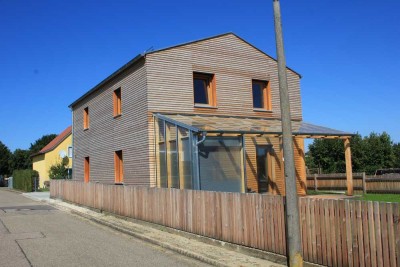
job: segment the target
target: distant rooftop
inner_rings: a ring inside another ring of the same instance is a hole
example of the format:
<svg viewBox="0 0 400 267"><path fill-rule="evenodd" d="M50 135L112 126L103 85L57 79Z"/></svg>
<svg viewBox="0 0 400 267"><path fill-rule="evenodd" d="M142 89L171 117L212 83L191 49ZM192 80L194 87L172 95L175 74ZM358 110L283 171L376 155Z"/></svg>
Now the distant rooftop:
<svg viewBox="0 0 400 267"><path fill-rule="evenodd" d="M54 149L72 133L72 126L69 126L56 137L42 149L39 152L32 155L33 156L44 154Z"/></svg>

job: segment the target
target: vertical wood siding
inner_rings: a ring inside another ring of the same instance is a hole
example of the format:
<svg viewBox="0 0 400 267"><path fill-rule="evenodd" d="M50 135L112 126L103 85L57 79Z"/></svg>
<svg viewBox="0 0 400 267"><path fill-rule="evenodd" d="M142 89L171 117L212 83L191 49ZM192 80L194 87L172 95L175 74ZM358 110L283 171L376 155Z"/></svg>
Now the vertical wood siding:
<svg viewBox="0 0 400 267"><path fill-rule="evenodd" d="M256 145L272 145L273 152L272 155L272 159L274 168L273 173L273 181L270 181L267 191L273 194L285 195L284 168L282 158L282 150L281 139L276 137L262 137L246 136L246 159L247 181L247 187L253 191L258 192L257 172L256 149ZM294 153L296 177L297 192L301 195L306 195L306 175L304 153L304 139L300 138L294 138Z"/></svg>
<svg viewBox="0 0 400 267"><path fill-rule="evenodd" d="M146 76L144 60L143 60L123 73L119 76L106 84L101 88L76 105L73 110L74 114L73 128L74 140L74 170L73 177L77 180L82 180L84 176L83 171L84 157L90 156L90 180L107 183L114 183L114 151L123 150L124 160L124 181L126 184L145 185L149 185L149 145L146 92ZM122 116L114 118L113 113L113 91L121 87L122 103ZM89 107L90 124L88 130L83 130L83 108Z"/></svg>

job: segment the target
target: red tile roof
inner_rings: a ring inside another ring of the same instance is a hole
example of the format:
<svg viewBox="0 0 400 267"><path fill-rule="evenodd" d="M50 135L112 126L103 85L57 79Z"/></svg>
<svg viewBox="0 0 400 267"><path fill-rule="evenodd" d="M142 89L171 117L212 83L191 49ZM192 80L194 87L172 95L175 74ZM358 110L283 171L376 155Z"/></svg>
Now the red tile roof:
<svg viewBox="0 0 400 267"><path fill-rule="evenodd" d="M43 154L50 151L54 149L63 141L72 133L72 126L69 126L49 143L42 149L37 153L32 156L37 155Z"/></svg>

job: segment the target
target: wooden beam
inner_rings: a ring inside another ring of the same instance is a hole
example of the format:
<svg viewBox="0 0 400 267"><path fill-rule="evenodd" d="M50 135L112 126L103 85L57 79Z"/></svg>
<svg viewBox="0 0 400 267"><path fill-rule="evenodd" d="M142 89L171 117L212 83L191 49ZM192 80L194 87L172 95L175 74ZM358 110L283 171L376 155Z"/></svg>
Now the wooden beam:
<svg viewBox="0 0 400 267"><path fill-rule="evenodd" d="M351 156L350 139L348 138L344 140L345 156L346 169L347 187L347 195L352 196L353 194L353 185L352 166Z"/></svg>
<svg viewBox="0 0 400 267"><path fill-rule="evenodd" d="M207 136L218 136L231 137L235 137L240 136L243 134L237 133L207 133Z"/></svg>

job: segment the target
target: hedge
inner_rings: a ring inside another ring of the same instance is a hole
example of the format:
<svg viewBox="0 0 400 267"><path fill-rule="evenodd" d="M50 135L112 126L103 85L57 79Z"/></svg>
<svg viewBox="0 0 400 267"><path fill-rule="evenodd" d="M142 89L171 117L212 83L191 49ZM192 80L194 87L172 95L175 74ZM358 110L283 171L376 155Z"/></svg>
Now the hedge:
<svg viewBox="0 0 400 267"><path fill-rule="evenodd" d="M34 191L35 180L36 178L36 186L38 186L39 182L39 174L37 171L29 169L24 169L26 170L15 170L13 173L13 188L21 190L28 192L30 192Z"/></svg>

